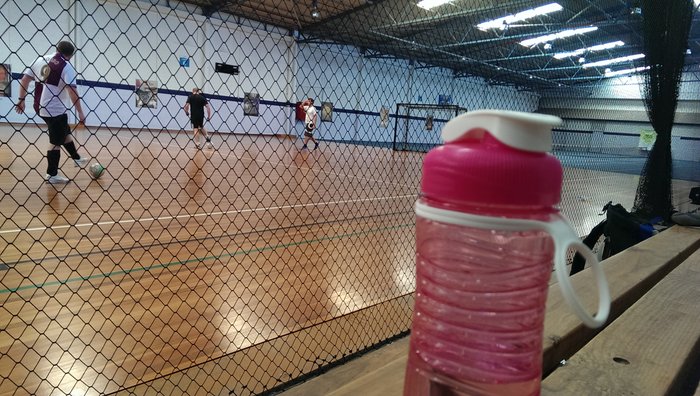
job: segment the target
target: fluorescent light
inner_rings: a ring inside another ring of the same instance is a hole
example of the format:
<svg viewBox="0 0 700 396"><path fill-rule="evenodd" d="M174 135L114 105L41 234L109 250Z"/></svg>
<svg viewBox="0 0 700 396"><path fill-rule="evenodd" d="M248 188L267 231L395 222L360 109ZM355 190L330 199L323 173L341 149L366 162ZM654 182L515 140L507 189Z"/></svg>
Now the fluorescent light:
<svg viewBox="0 0 700 396"><path fill-rule="evenodd" d="M581 48L574 51L568 52L558 53L552 56L556 59L562 59L577 56L583 54L587 52L592 52L610 49L617 47L623 46L626 44L621 41L611 42L597 45L585 48Z"/></svg>
<svg viewBox="0 0 700 396"><path fill-rule="evenodd" d="M594 31L599 28L594 26L593 27L589 27L567 30L566 30L553 34L546 35L534 38L521 41L520 45L527 47L531 47L541 43L544 43L559 39L590 32Z"/></svg>
<svg viewBox="0 0 700 396"><path fill-rule="evenodd" d="M647 70L650 69L650 66L643 66L645 67L640 67L615 71L606 72L604 76L606 77L610 77L634 73Z"/></svg>
<svg viewBox="0 0 700 396"><path fill-rule="evenodd" d="M600 61L589 63L582 65L583 68L589 68L593 67L606 66L612 64L624 62L644 58L646 54L636 54L628 56L616 58Z"/></svg>
<svg viewBox="0 0 700 396"><path fill-rule="evenodd" d="M518 13L514 15L510 15L478 24L477 28L484 31L491 29L499 29L504 30L506 26L516 22L532 18L536 16L543 15L562 10L564 8L557 3L551 3L533 9L529 9Z"/></svg>
<svg viewBox="0 0 700 396"><path fill-rule="evenodd" d="M422 1L418 2L417 6L426 10L429 10L436 7L452 2L454 0L420 0Z"/></svg>

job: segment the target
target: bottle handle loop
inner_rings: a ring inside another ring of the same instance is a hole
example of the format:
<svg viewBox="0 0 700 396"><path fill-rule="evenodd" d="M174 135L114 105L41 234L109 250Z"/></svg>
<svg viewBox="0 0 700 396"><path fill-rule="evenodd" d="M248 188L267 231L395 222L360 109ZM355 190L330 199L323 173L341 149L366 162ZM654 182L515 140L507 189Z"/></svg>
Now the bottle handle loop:
<svg viewBox="0 0 700 396"><path fill-rule="evenodd" d="M587 327L594 328L601 327L608 318L611 301L608 284L601 266L596 256L581 240L575 233L569 223L559 215L555 215L549 223L541 223L554 240L555 248L554 264L557 279L564 298L572 309ZM598 290L598 308L595 316L591 316L581 304L572 286L568 275L566 255L569 248L581 254L590 265L595 277Z"/></svg>
<svg viewBox="0 0 700 396"><path fill-rule="evenodd" d="M569 223L559 214L553 215L549 222L530 220L492 217L470 214L431 207L418 201L415 209L418 216L431 220L454 225L485 229L508 231L517 231L538 230L547 232L553 239L555 248L554 257L554 266L558 282L565 299L572 309L585 325L592 328L596 328L602 326L608 318L611 302L608 284L601 266L596 256L580 239L575 233ZM594 273L598 291L598 308L595 316L591 316L585 309L580 302L574 291L568 276L566 264L566 255L569 248L583 255Z"/></svg>

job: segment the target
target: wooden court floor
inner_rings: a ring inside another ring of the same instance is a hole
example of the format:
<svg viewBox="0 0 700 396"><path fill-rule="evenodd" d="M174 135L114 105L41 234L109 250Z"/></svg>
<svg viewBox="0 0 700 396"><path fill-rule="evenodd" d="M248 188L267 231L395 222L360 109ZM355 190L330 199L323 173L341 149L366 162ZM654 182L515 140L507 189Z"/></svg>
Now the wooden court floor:
<svg viewBox="0 0 700 396"><path fill-rule="evenodd" d="M214 149L196 150L189 134L165 131L95 128L76 131L81 153L106 165L107 174L93 181L84 169L75 168L63 153L61 171L73 182L58 186L44 183L46 138L36 127L4 125L0 127L0 329L0 394L106 394L128 389L214 361L256 345L271 343L289 334L334 321L376 305L410 296L414 288L413 206L419 187L422 155L379 148L322 142L318 150L301 152L298 140L275 137L213 134ZM609 199L630 207L636 188L635 176L567 168L562 209L582 235L601 219L596 214ZM675 182L678 192L686 191L689 183ZM686 204L681 193L677 203ZM270 373L248 374L273 377ZM258 386L269 387L262 379Z"/></svg>

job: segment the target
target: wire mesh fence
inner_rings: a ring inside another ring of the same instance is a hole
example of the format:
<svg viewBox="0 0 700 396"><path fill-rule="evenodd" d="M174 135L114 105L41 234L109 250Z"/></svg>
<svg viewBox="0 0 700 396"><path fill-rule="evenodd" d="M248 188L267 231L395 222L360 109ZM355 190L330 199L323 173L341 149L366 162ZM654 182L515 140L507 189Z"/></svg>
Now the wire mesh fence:
<svg viewBox="0 0 700 396"><path fill-rule="evenodd" d="M408 119L422 135L407 143L436 145L441 127L459 108L535 111L559 115L566 121L555 133L555 152L566 166L562 209L582 236L599 220L597 213L608 200L627 202L633 200L638 165L645 157L643 105L633 98L617 101L620 86L632 93L639 85L633 78L618 79L615 85L597 78L573 88L552 76L524 72L534 60L552 59L541 47L521 48L508 35L540 31L534 24L522 32L492 33L475 28L477 23L531 6L525 1L498 3L459 0L449 7L425 12L412 1L233 1L11 0L0 3L0 80L6 83L0 90L0 322L0 394L269 394L292 382L409 332L415 286L413 205L419 192L422 152L392 150L397 122ZM683 123L673 139L680 169L679 191L698 179L699 139L690 110L695 93L688 91ZM398 103L412 103L422 110L403 118L396 111ZM571 4L565 14L587 15ZM57 47L61 41L72 44L74 53ZM458 40L449 31L466 31Z"/></svg>
<svg viewBox="0 0 700 396"><path fill-rule="evenodd" d="M450 120L467 111L467 109L458 106L446 104L429 105L425 104L398 103L396 107L393 142L392 149L400 151L409 151L426 152L442 143L440 134L443 126ZM445 101L443 96L440 100Z"/></svg>

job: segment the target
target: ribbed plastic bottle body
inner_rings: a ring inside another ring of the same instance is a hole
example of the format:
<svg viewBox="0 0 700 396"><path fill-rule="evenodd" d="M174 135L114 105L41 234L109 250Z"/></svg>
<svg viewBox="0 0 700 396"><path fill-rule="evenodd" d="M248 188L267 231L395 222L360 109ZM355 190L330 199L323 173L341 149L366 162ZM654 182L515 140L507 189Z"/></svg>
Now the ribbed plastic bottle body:
<svg viewBox="0 0 700 396"><path fill-rule="evenodd" d="M540 231L497 231L446 224L418 217L416 231L417 243L416 263L417 267L416 294L409 358L403 395L539 395L542 361L542 340L546 298L552 267L553 244L549 235ZM543 212L530 217L541 217L547 214Z"/></svg>

